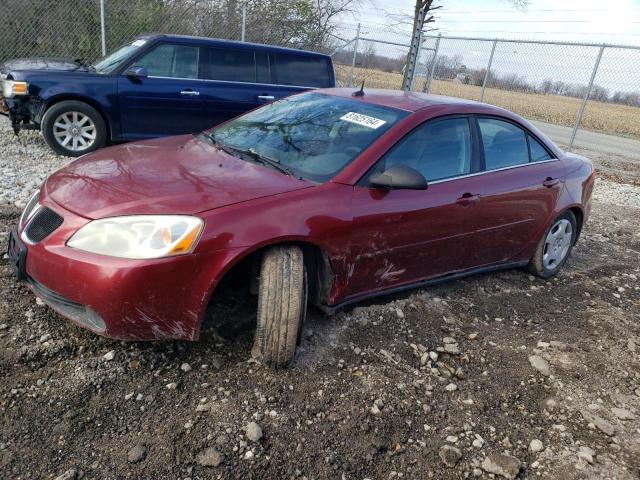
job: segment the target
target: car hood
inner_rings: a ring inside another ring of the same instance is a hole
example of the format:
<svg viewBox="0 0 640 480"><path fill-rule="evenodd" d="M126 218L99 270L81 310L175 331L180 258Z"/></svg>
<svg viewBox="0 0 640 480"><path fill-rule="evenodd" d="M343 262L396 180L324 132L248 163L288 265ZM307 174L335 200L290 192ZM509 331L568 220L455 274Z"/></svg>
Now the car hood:
<svg viewBox="0 0 640 480"><path fill-rule="evenodd" d="M70 58L59 58L31 57L33 58L11 59L0 65L0 73L7 74L12 71L85 71L90 71L87 67Z"/></svg>
<svg viewBox="0 0 640 480"><path fill-rule="evenodd" d="M245 201L311 187L313 183L288 176L264 166L239 159L222 151L205 141L189 135L125 144L96 151L77 160L50 176L44 184L44 197L52 200L67 210L90 219L121 215L146 214L193 214Z"/></svg>

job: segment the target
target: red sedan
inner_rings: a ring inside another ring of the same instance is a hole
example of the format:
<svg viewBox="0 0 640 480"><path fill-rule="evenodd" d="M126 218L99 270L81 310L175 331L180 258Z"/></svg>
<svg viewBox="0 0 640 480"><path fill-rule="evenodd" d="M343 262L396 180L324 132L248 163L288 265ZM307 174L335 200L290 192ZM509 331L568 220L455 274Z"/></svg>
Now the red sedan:
<svg viewBox="0 0 640 480"><path fill-rule="evenodd" d="M197 339L214 289L231 270L246 269L248 282L258 277L258 310L254 352L270 365L281 366L291 361L309 301L328 312L368 297L496 269L522 267L545 279L561 270L588 217L595 173L589 160L563 152L527 121L503 109L469 101L405 92L332 89L304 93L264 106L204 133L114 146L87 155L50 176L30 201L9 240L9 253L17 276L56 311L96 333L119 339Z"/></svg>

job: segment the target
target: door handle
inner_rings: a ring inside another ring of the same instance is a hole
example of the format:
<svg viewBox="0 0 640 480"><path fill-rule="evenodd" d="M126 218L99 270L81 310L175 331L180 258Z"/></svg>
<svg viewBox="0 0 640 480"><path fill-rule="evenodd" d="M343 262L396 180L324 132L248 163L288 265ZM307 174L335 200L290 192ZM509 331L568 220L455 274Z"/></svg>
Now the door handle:
<svg viewBox="0 0 640 480"><path fill-rule="evenodd" d="M275 97L271 95L259 95L258 98L259 100L264 101L271 101L275 99Z"/></svg>
<svg viewBox="0 0 640 480"><path fill-rule="evenodd" d="M196 96L200 95L200 93L199 91L189 90L184 90L180 92L181 95L192 96Z"/></svg>
<svg viewBox="0 0 640 480"><path fill-rule="evenodd" d="M559 179L550 177L547 177L543 182L543 186L550 188L555 185L559 183Z"/></svg>
<svg viewBox="0 0 640 480"><path fill-rule="evenodd" d="M463 206L467 206L477 202L480 198L480 194L474 194L467 192L468 193L464 193L461 197L456 200L456 203L459 204Z"/></svg>

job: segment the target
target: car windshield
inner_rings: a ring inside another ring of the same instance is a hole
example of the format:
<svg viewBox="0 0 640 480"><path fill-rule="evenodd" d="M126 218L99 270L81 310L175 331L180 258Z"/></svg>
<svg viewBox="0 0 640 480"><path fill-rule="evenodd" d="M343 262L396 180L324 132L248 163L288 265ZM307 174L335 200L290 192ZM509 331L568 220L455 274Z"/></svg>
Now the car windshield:
<svg viewBox="0 0 640 480"><path fill-rule="evenodd" d="M93 65L96 72L101 73L109 73L116 69L122 62L146 43L146 40L142 39L138 39L121 47L117 50L109 55L103 58Z"/></svg>
<svg viewBox="0 0 640 480"><path fill-rule="evenodd" d="M274 162L296 176L316 182L326 182L332 178L393 125L408 115L406 111L367 103L358 100L317 93L308 93L280 100L246 114L210 131L209 136L222 147L231 152L235 151L251 154L238 156L257 160L266 159L273 167Z"/></svg>

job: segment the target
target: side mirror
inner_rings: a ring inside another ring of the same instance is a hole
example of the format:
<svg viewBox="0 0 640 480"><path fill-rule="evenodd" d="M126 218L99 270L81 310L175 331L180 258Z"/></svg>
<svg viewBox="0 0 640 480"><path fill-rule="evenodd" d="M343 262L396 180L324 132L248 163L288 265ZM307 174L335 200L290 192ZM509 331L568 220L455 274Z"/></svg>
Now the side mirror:
<svg viewBox="0 0 640 480"><path fill-rule="evenodd" d="M132 78L146 78L148 75L147 69L144 67L133 66L129 68L124 72L125 77L126 76Z"/></svg>
<svg viewBox="0 0 640 480"><path fill-rule="evenodd" d="M428 185L427 181L421 173L408 166L399 164L390 167L382 173L374 174L369 179L371 186L378 188L391 189L400 189L423 190L427 189Z"/></svg>

